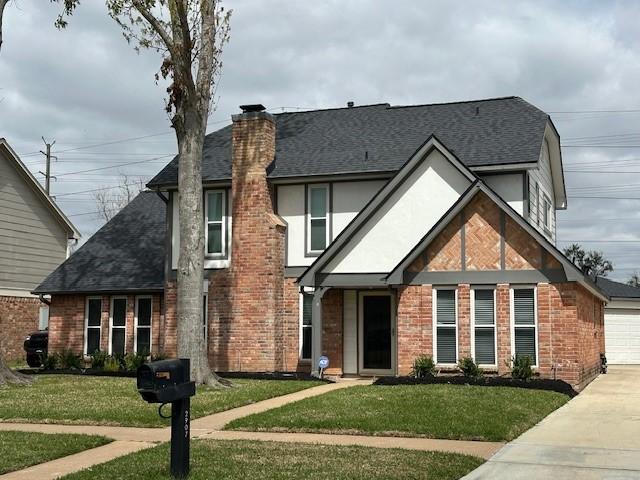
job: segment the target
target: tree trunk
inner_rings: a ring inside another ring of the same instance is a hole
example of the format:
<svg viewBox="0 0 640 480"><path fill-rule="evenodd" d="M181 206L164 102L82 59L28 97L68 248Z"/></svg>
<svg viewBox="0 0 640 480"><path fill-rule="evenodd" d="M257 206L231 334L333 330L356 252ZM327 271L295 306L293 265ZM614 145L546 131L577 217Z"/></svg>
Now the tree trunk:
<svg viewBox="0 0 640 480"><path fill-rule="evenodd" d="M177 348L179 358L191 358L191 378L198 384L225 386L231 384L216 375L211 369L209 365L203 330L203 283L204 261L204 233L203 196L201 168L204 136L204 127L200 125L196 116L187 114L185 116L184 131L177 130L179 153L179 219L180 243L177 278Z"/></svg>
<svg viewBox="0 0 640 480"><path fill-rule="evenodd" d="M0 387L10 384L23 385L31 384L32 380L29 376L16 372L12 371L6 364L2 358L0 358Z"/></svg>

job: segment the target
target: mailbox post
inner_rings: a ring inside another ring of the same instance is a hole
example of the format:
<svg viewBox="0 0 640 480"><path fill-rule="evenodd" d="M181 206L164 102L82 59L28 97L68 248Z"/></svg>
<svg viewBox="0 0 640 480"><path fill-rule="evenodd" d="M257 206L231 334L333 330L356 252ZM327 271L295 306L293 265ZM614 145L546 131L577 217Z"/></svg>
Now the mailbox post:
<svg viewBox="0 0 640 480"><path fill-rule="evenodd" d="M186 478L189 473L190 433L190 398L195 395L195 383L190 381L190 359L175 359L152 362L139 367L137 371L137 388L143 399L150 403L160 403L159 415L164 404L171 403L171 475L175 478Z"/></svg>

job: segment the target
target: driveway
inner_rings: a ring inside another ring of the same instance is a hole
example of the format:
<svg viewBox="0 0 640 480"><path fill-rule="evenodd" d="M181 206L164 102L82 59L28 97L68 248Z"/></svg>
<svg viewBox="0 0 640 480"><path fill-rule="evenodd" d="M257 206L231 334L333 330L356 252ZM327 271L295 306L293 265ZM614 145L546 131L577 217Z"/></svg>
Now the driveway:
<svg viewBox="0 0 640 480"><path fill-rule="evenodd" d="M490 479L494 480L545 479L559 480L624 479L640 479L640 365L634 366L610 366L608 374L599 376L578 396L547 417L537 425L501 449L486 463L466 476L464 480Z"/></svg>

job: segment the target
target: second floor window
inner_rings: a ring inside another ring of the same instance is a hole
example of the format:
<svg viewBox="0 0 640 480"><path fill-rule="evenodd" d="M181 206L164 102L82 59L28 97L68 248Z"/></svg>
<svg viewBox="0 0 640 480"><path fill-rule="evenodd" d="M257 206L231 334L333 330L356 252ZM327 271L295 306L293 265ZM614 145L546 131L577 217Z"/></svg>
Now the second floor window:
<svg viewBox="0 0 640 480"><path fill-rule="evenodd" d="M210 256L224 256L226 253L225 249L226 243L226 233L225 216L226 206L225 191L220 190L206 192L205 212L206 224L205 233L206 253Z"/></svg>
<svg viewBox="0 0 640 480"><path fill-rule="evenodd" d="M542 207L542 215L543 225L546 230L550 232L551 226L551 202L547 196L543 194Z"/></svg>
<svg viewBox="0 0 640 480"><path fill-rule="evenodd" d="M308 197L307 201L308 205L307 222L307 251L310 253L320 253L325 249L328 243L328 232L329 190L327 185L313 185L308 187Z"/></svg>

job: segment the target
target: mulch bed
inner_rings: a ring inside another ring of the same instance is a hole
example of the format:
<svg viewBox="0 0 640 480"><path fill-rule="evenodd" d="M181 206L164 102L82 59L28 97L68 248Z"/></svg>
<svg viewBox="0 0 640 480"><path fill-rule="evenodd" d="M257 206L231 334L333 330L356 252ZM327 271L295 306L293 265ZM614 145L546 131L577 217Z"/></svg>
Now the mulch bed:
<svg viewBox="0 0 640 480"><path fill-rule="evenodd" d="M309 380L322 381L326 383L333 383L326 379L321 380L307 373L299 372L276 372L272 373L266 372L220 372L216 373L222 378L237 379L272 380ZM74 375L135 378L137 372L121 371L106 371L99 369L65 369L45 370L34 368L22 369L18 372L30 375Z"/></svg>
<svg viewBox="0 0 640 480"><path fill-rule="evenodd" d="M448 376L432 376L420 378L410 377L380 377L374 383L374 385L409 385L432 384L471 385L493 387L511 387L554 391L568 396L572 398L579 394L577 393L570 384L561 380L543 379L535 378L528 381L525 381L509 377L491 376L486 376L480 379L473 379L467 378L461 375L452 375Z"/></svg>

